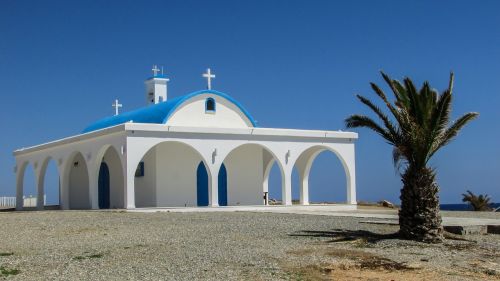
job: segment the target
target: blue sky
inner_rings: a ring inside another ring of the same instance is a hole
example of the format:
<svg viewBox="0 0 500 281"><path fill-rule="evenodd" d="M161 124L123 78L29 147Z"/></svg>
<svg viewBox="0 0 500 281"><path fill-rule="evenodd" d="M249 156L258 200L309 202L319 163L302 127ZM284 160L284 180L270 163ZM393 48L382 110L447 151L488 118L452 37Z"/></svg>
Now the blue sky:
<svg viewBox="0 0 500 281"><path fill-rule="evenodd" d="M212 88L228 93L239 100L264 127L344 130L343 120L351 113L370 113L354 98L357 93L376 99L369 86L370 81L383 85L379 72L383 70L395 78L410 77L420 85L425 79L440 91L447 86L450 70L456 74L453 116L469 111L480 111L480 118L465 128L457 140L437 154L431 165L437 169L442 203L458 202L466 189L491 195L496 202L500 201L500 22L498 1L165 1L21 1L1 0L0 5L0 194L13 195L15 187L13 150L76 134L94 120L113 114L112 102L118 97L124 105L124 111L144 106L144 79L149 76L152 63L164 65L170 79L169 96L173 98L205 87L201 74L209 66L217 75ZM391 161L391 148L371 131L361 129L356 149L358 199L372 201L381 199L398 200L401 183ZM321 154L313 166L310 186L313 200L339 200L345 197L343 172L337 159L331 154ZM276 187L280 176L274 171L271 181ZM272 193L278 195L278 188L272 186ZM28 181L27 192L34 189ZM55 181L55 176L49 176L48 181ZM54 188L48 196L55 196Z"/></svg>

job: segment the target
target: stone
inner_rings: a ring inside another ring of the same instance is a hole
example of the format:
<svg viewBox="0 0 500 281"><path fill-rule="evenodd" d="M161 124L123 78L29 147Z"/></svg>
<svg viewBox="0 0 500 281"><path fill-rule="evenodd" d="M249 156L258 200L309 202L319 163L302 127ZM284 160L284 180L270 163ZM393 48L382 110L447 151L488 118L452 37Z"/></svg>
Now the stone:
<svg viewBox="0 0 500 281"><path fill-rule="evenodd" d="M500 234L500 225L488 225L487 228L487 233L490 234Z"/></svg>
<svg viewBox="0 0 500 281"><path fill-rule="evenodd" d="M382 205L384 207L391 208L395 208L394 204L386 200L383 200L379 202L381 206Z"/></svg>
<svg viewBox="0 0 500 281"><path fill-rule="evenodd" d="M487 226L485 225L461 225L463 226L455 225L446 225L443 227L445 231L456 234L461 235L482 234L486 234L487 232Z"/></svg>
<svg viewBox="0 0 500 281"><path fill-rule="evenodd" d="M410 262L403 264L405 265L407 269L418 270L416 269L421 269L423 268L422 264L421 264L417 262Z"/></svg>

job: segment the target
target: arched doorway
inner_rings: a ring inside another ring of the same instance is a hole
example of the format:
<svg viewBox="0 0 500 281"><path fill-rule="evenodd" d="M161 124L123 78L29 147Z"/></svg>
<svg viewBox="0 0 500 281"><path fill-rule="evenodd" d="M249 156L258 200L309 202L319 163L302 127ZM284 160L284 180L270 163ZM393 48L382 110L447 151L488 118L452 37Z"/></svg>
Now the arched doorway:
<svg viewBox="0 0 500 281"><path fill-rule="evenodd" d="M208 206L209 202L209 198L208 179L209 181L208 173L203 162L200 162L197 169L197 206ZM218 176L218 202L219 206L228 206L227 197L227 172L226 168L224 164L222 164Z"/></svg>
<svg viewBox="0 0 500 281"><path fill-rule="evenodd" d="M39 183L41 185L40 189L43 191L43 199L37 201L44 202L44 204L47 208L52 209L59 207L61 190L60 189L60 177L58 169L56 163L52 157L48 157L43 163L41 169Z"/></svg>
<svg viewBox="0 0 500 281"><path fill-rule="evenodd" d="M98 154L100 158L100 164L94 169L97 169L97 201L99 209L122 208L125 206L124 201L124 181L122 161L118 152L113 145L109 145L103 147Z"/></svg>
<svg viewBox="0 0 500 281"><path fill-rule="evenodd" d="M227 191L227 172L226 168L224 164L222 164L218 175L218 200L219 206L227 206L228 204Z"/></svg>
<svg viewBox="0 0 500 281"><path fill-rule="evenodd" d="M324 146L314 146L307 149L300 155L295 163L294 170L296 167L298 176L300 199L300 204L321 203L334 203L347 202L348 194L350 187L350 176L349 171L342 156L337 153L334 149Z"/></svg>
<svg viewBox="0 0 500 281"><path fill-rule="evenodd" d="M151 147L142 157L138 164L134 180L135 204L137 208L146 207L181 207L206 206L210 204L209 193L211 182L211 176L209 168L200 153L190 145L186 143L178 141L165 141Z"/></svg>
<svg viewBox="0 0 500 281"><path fill-rule="evenodd" d="M208 181L209 177L208 178L208 173L203 162L200 162L197 169L197 206L208 206L209 202L209 191L208 187L209 185Z"/></svg>
<svg viewBox="0 0 500 281"><path fill-rule="evenodd" d="M91 207L89 195L89 179L87 167L87 164L83 155L79 151L74 157L70 158L69 165L68 183L69 199L69 209L90 209Z"/></svg>
<svg viewBox="0 0 500 281"><path fill-rule="evenodd" d="M246 143L235 148L227 155L223 161L226 169L227 185L227 205L233 206L236 205L264 205L264 193L268 191L269 176L272 165L276 163L281 180L281 191L284 192L283 170L279 161L277 161L275 155L266 147L260 144L252 143Z"/></svg>
<svg viewBox="0 0 500 281"><path fill-rule="evenodd" d="M18 183L22 190L22 198L20 201L20 206L15 206L21 208L19 209L26 208L31 208L37 206L37 191L36 184L35 171L33 167L30 163L26 162L20 169L20 173Z"/></svg>
<svg viewBox="0 0 500 281"><path fill-rule="evenodd" d="M100 166L98 182L98 203L99 209L109 209L110 207L110 174L108 166L105 162L102 162Z"/></svg>

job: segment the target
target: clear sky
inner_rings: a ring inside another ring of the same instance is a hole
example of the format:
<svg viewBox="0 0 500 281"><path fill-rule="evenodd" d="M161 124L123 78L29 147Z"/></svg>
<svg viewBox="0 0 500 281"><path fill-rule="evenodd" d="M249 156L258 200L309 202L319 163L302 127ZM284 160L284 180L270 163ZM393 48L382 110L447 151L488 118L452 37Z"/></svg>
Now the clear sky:
<svg viewBox="0 0 500 281"><path fill-rule="evenodd" d="M206 1L44 1L0 0L0 195L15 195L15 186L13 150L77 134L91 122L114 113L111 103L117 98L124 104L123 111L145 106L143 80L149 76L152 64L163 64L170 78L169 96L174 97L205 88L201 73L210 66L217 76L212 88L228 93L243 104L263 127L344 130L343 120L350 114L370 112L355 99L356 92L375 99L369 85L370 81L383 85L379 70L383 70L395 78L410 77L420 85L425 79L441 91L447 86L450 70L456 74L453 116L469 111L479 111L481 116L462 131L457 140L437 154L431 165L437 169L442 203L458 203L464 190L490 194L497 203L500 198L500 1ZM388 199L397 202L401 185L391 159L391 148L371 131L361 129L356 148L358 200ZM312 200L333 200L345 198L345 178L340 164L333 154L324 153L313 166L311 184ZM271 182L276 186L280 176L274 171ZM272 195L278 196L278 187L272 187ZM34 187L27 187L27 194L34 192ZM55 196L54 188L48 195Z"/></svg>

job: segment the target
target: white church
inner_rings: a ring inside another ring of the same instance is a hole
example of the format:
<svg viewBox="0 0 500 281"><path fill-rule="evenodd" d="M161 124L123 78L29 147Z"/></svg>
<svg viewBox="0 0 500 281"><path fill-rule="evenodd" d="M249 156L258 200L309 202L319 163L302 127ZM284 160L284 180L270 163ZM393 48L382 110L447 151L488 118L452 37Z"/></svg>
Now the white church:
<svg viewBox="0 0 500 281"><path fill-rule="evenodd" d="M51 159L56 163L59 179L59 203L61 209L158 208L204 206L212 207L225 206L268 205L268 181L271 168L276 162L281 174L282 205L292 205L292 170L296 167L299 177L300 205L309 205L308 179L311 166L317 155L326 150L333 152L341 161L346 175L345 189L347 201L343 206L347 208L356 208L355 157L355 141L358 136L355 132L261 128L246 108L229 95L212 89L211 83L215 76L209 69L203 76L207 81L207 89L172 98L168 97L167 84L170 80L155 66L153 70L153 76L145 81L145 96L146 106L129 112L119 113L120 104L115 100L116 115L99 120L86 127L80 134L46 143L13 151L15 161L17 210L23 210L23 183L25 171L28 165L33 166L37 191L37 209L44 209L44 179L48 163Z"/></svg>

